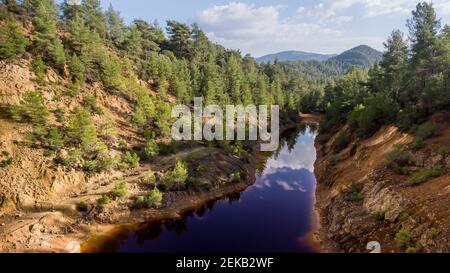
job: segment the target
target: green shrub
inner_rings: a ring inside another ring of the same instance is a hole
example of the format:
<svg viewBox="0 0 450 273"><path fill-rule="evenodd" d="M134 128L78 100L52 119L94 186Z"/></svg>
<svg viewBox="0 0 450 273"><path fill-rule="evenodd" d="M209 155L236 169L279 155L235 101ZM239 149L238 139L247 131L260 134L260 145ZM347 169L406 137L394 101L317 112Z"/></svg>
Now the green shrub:
<svg viewBox="0 0 450 273"><path fill-rule="evenodd" d="M179 160L177 160L174 167L172 171L169 172L166 176L167 181L172 185L178 186L184 184L188 178L188 170L186 165L183 161Z"/></svg>
<svg viewBox="0 0 450 273"><path fill-rule="evenodd" d="M342 132L338 134L333 144L333 145L335 152L339 152L346 148L350 142L348 134Z"/></svg>
<svg viewBox="0 0 450 273"><path fill-rule="evenodd" d="M405 251L405 253L412 254L417 252L416 248L412 247L408 247Z"/></svg>
<svg viewBox="0 0 450 273"><path fill-rule="evenodd" d="M65 110L62 108L58 108L53 111L55 112L53 112L56 118L57 122L63 123L65 120Z"/></svg>
<svg viewBox="0 0 450 273"><path fill-rule="evenodd" d="M43 97L41 93L37 91L29 91L24 94L21 102L19 106L14 106L10 109L13 119L17 121L21 121L25 120L30 121L34 124L45 124L47 118L49 113L44 103Z"/></svg>
<svg viewBox="0 0 450 273"><path fill-rule="evenodd" d="M30 66L31 71L36 75L36 80L37 78L38 82L43 82L45 78L47 70L47 65L46 65L41 57L37 57L32 63Z"/></svg>
<svg viewBox="0 0 450 273"><path fill-rule="evenodd" d="M146 184L152 184L156 182L156 177L154 172L150 169L151 170L148 170L142 181Z"/></svg>
<svg viewBox="0 0 450 273"><path fill-rule="evenodd" d="M409 213L405 212L401 212L398 217L397 220L398 222L402 222L407 220L409 217Z"/></svg>
<svg viewBox="0 0 450 273"><path fill-rule="evenodd" d="M199 178L189 177L186 183L189 188L194 188L202 190L209 190L213 187L212 186L211 182L207 179Z"/></svg>
<svg viewBox="0 0 450 273"><path fill-rule="evenodd" d="M161 207L163 198L163 193L158 190L160 189L156 188L151 191L150 191L148 195L145 199L145 201L147 205L147 207L153 207L157 208Z"/></svg>
<svg viewBox="0 0 450 273"><path fill-rule="evenodd" d="M85 110L77 109L72 117L69 122L67 129L67 136L70 142L74 144L81 144L82 150L86 155L90 155L98 153L101 146L104 146L98 138L97 132L95 126L90 117L89 113Z"/></svg>
<svg viewBox="0 0 450 273"><path fill-rule="evenodd" d="M0 160L0 168L3 168L12 164L13 160L13 158L8 156L6 159L4 159Z"/></svg>
<svg viewBox="0 0 450 273"><path fill-rule="evenodd" d="M445 157L447 157L449 154L449 147L447 146L442 146L438 148L437 152L440 156Z"/></svg>
<svg viewBox="0 0 450 273"><path fill-rule="evenodd" d="M241 179L241 175L240 171L237 171L235 172L231 174L230 173L229 180L231 183L240 181Z"/></svg>
<svg viewBox="0 0 450 273"><path fill-rule="evenodd" d="M441 177L444 173L444 169L442 166L438 165L430 169L425 170L412 174L407 182L413 185L419 185L428 181L434 178Z"/></svg>
<svg viewBox="0 0 450 273"><path fill-rule="evenodd" d="M429 233L432 238L437 238L435 237L439 236L440 232L439 230L435 228L431 228L429 231Z"/></svg>
<svg viewBox="0 0 450 273"><path fill-rule="evenodd" d="M412 142L412 148L415 149L419 149L423 148L425 144L423 138L419 137L416 137L414 140L413 144Z"/></svg>
<svg viewBox="0 0 450 273"><path fill-rule="evenodd" d="M375 220L380 221L384 221L385 219L385 212L383 211L378 211L374 213L373 212L372 216Z"/></svg>
<svg viewBox="0 0 450 273"><path fill-rule="evenodd" d="M108 196L104 195L98 200L98 204L106 205L110 203L110 198Z"/></svg>
<svg viewBox="0 0 450 273"><path fill-rule="evenodd" d="M133 168L139 167L140 163L140 159L138 155L135 153L126 152L125 156L123 160L123 162L127 165L124 165Z"/></svg>
<svg viewBox="0 0 450 273"><path fill-rule="evenodd" d="M396 241L400 246L407 247L409 246L412 240L409 230L405 229L402 229L396 234L395 239Z"/></svg>
<svg viewBox="0 0 450 273"><path fill-rule="evenodd" d="M415 164L415 160L411 153L407 152L404 147L405 146L396 146L394 150L386 155L386 163L389 168L396 170L396 171L401 172L401 169L406 166L410 166Z"/></svg>
<svg viewBox="0 0 450 273"><path fill-rule="evenodd" d="M159 153L159 147L157 143L154 139L150 139L146 142L144 150L145 157L146 156L149 158L157 156Z"/></svg>
<svg viewBox="0 0 450 273"><path fill-rule="evenodd" d="M8 22L0 25L0 59L12 59L18 55L24 53L28 44L28 39L24 36L18 23L14 22Z"/></svg>
<svg viewBox="0 0 450 273"><path fill-rule="evenodd" d="M415 130L415 135L420 138L421 138L424 140L428 139L436 135L437 131L437 126L431 123L425 123L421 125Z"/></svg>
<svg viewBox="0 0 450 273"><path fill-rule="evenodd" d="M361 185L355 184L357 183L352 183L352 184L351 188L347 191L345 198L347 201L356 202L362 201L364 197L362 193L361 194L362 189Z"/></svg>
<svg viewBox="0 0 450 273"><path fill-rule="evenodd" d="M84 202L79 202L81 203L78 203L76 207L78 211L83 212L87 212L89 209L89 205Z"/></svg>
<svg viewBox="0 0 450 273"><path fill-rule="evenodd" d="M101 115L103 114L103 110L98 106L96 97L92 95L91 95L84 97L83 104L84 108L91 113L95 113Z"/></svg>
<svg viewBox="0 0 450 273"><path fill-rule="evenodd" d="M115 187L112 192L112 196L116 198L121 198L127 195L128 191L128 183L122 178L118 180Z"/></svg>

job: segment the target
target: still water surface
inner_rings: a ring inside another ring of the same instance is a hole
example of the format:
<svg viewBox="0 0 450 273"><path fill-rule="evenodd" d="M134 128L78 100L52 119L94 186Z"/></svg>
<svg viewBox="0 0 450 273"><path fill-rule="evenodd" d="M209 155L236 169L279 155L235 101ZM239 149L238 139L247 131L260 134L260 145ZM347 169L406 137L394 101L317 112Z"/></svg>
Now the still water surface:
<svg viewBox="0 0 450 273"><path fill-rule="evenodd" d="M141 230L130 232L115 251L120 252L194 253L199 252L209 253L226 252L256 252L260 253L271 252L316 252L309 237L314 228L315 218L314 209L316 181L313 171L313 167L316 157L314 141L316 135L312 127L307 126L299 130L289 132L283 137L279 151L270 156L265 163L262 171L256 177L256 183L243 192L211 203L200 210L192 213L181 220L169 220L153 224Z"/></svg>

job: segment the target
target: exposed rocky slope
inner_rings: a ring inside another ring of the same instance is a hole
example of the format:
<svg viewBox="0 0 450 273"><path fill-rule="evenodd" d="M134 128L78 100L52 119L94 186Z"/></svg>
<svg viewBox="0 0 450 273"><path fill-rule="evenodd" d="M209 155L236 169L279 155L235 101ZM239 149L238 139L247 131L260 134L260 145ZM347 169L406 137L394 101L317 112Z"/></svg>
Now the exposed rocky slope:
<svg viewBox="0 0 450 273"><path fill-rule="evenodd" d="M94 95L104 115L93 114L92 118L99 132L104 117L110 119L116 131L106 140L111 153L121 154L126 144L126 150L142 147L144 142L143 133L128 120L132 109L132 102L120 95L105 91L101 84L85 85L74 97L67 94L67 82L49 69L44 82L37 83L34 73L30 72L28 60L22 59L11 63L0 62L0 161L8 159L8 164L0 167L0 252L80 252L80 243L93 235L106 231L116 224L142 221L163 217L175 217L180 211L243 189L251 183L259 153L257 147L247 152L245 160L214 147L206 147L200 144L181 144L172 152L142 162L138 168L130 169L117 168L92 175L88 174L77 168L59 166L54 163L55 154L49 154L44 150L26 145L26 135L31 129L31 124L14 122L9 113L10 105L18 105L24 93L30 90L38 90L42 92L47 110L63 109L65 113L70 113L82 105L84 98ZM209 186L204 189L193 188L186 191L172 191L164 194L162 209L139 209L135 207L136 197L148 194L149 186L141 181L150 168L159 176L172 166L177 158L186 161L190 173L195 173L198 180L209 181ZM128 195L124 198L114 200L100 210L95 206L100 197L111 194L118 177L123 177L129 186ZM240 181L230 181L230 174L240 172ZM87 204L89 210L81 213L77 207L80 203ZM58 124L57 120L49 120L50 123ZM67 153L65 149L58 153ZM197 166L203 166L201 171Z"/></svg>
<svg viewBox="0 0 450 273"><path fill-rule="evenodd" d="M370 241L380 242L382 252L404 252L409 247L409 251L426 252L450 252L450 172L449 174L450 159L435 152L444 145L450 147L450 119L448 113L433 116L430 121L438 125L439 135L427 141L422 149L408 149L416 161L416 166L412 167L415 171L431 168L438 165L444 165L444 173L439 177L430 179L424 183L413 187L408 181L408 175L400 175L386 166L386 155L399 144L409 145L413 140L413 136L402 133L394 126L385 126L370 138L362 141L356 139L345 149L337 154L333 150L333 144L336 139L337 133L324 143L317 142L318 157L315 171L318 179L317 200L317 208L321 217L321 226L318 236L328 251L335 252L370 252L365 248ZM407 244L402 244L398 234L402 229L408 233L406 237ZM339 131L349 130L346 126Z"/></svg>

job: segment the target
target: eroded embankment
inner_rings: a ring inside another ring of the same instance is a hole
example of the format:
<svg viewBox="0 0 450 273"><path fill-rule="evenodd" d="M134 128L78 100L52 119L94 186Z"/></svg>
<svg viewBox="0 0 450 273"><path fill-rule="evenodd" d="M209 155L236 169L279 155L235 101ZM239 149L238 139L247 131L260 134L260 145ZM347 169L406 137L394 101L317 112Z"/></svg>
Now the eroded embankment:
<svg viewBox="0 0 450 273"><path fill-rule="evenodd" d="M349 130L346 126L342 128L325 141L319 137L317 143L318 158L315 164L315 170L318 182L316 207L320 215L321 226L318 236L326 250L333 252L368 252L366 247L369 242L376 241L380 243L382 252L402 252L406 251L429 252L450 252L450 235L449 231L450 221L450 176L449 172L450 157L439 154L439 147L450 147L450 120L447 113L433 116L429 120L438 126L438 136L427 140L424 147L420 149L411 149L409 144L413 141L413 136L400 132L395 126L385 126L369 139L361 140L355 139L342 151L336 152L333 145L339 132ZM408 173L400 174L386 165L386 155L400 146L405 145L407 152L413 156L415 163L408 168ZM444 170L439 177L430 179L422 184L413 186L410 179L412 174L433 168L441 165Z"/></svg>

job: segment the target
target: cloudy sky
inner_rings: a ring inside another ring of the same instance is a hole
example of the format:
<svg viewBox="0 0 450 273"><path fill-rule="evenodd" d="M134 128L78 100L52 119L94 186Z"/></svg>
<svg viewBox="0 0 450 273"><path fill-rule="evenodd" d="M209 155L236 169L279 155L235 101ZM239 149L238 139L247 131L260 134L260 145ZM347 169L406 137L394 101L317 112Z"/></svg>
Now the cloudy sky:
<svg viewBox="0 0 450 273"><path fill-rule="evenodd" d="M360 44L366 44L381 50L383 42L393 29L398 28L406 32L405 23L418 1L412 0L278 0L239 0L233 1L211 0L102 0L102 4L106 7L111 3L117 9L128 22L135 18L140 18L152 21L156 19L164 26L164 22L169 19L173 19L188 23L197 22L207 33L212 40L221 44L228 48L239 49L244 53L249 53L256 57L270 53L286 50L299 50L322 53L338 53ZM450 23L450 0L434 0L433 2L443 23Z"/></svg>

